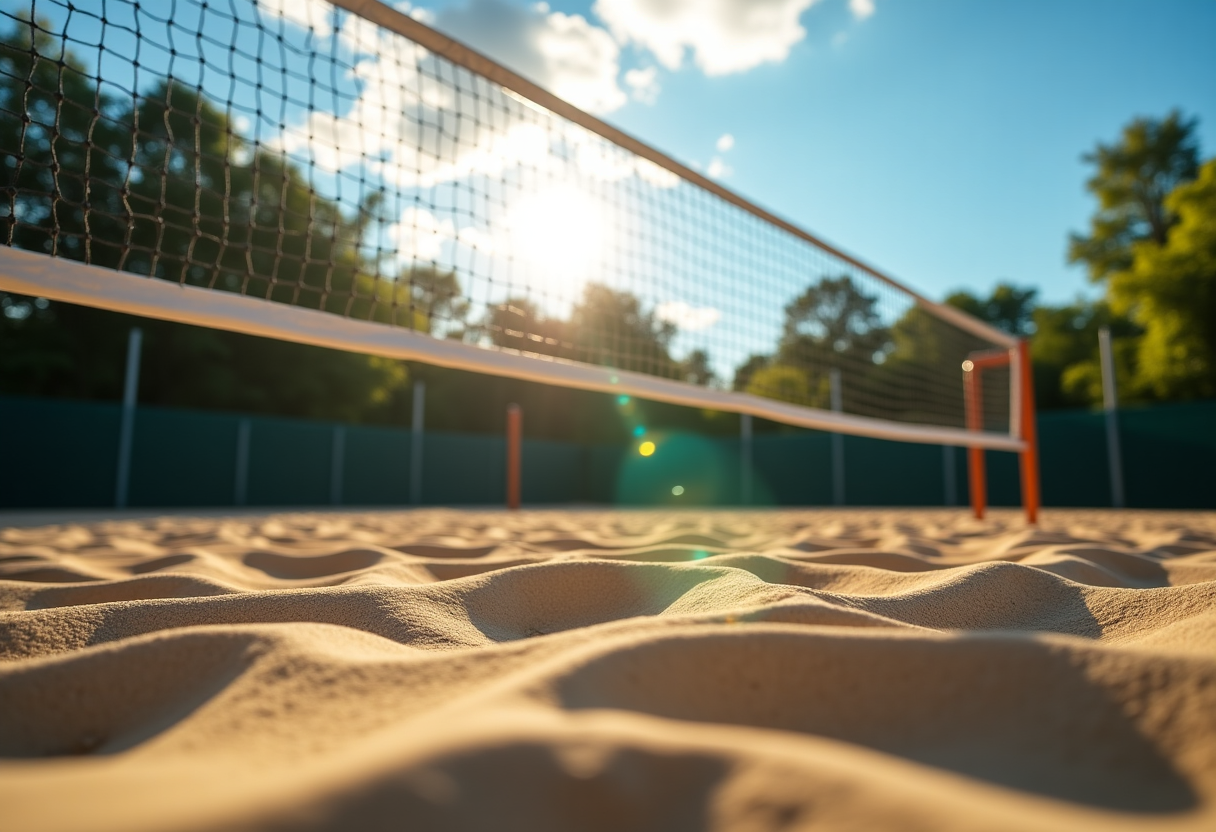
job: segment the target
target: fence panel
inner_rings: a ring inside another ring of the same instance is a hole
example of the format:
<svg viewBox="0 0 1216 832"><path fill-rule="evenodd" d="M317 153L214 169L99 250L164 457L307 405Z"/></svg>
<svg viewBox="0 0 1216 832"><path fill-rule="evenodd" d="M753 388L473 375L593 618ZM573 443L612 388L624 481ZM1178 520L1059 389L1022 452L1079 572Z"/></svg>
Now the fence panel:
<svg viewBox="0 0 1216 832"><path fill-rule="evenodd" d="M137 409L134 424L129 502L133 506L167 507L180 506L221 506L234 504L238 417L229 414L146 407Z"/></svg>
<svg viewBox="0 0 1216 832"><path fill-rule="evenodd" d="M411 500L409 479L412 433L407 430L367 426L347 426L346 431L342 493L342 504L355 506L366 505L387 505L408 506Z"/></svg>
<svg viewBox="0 0 1216 832"><path fill-rule="evenodd" d="M248 505L258 506L325 505L330 503L333 425L294 420L257 417L251 419L248 477Z"/></svg>
<svg viewBox="0 0 1216 832"><path fill-rule="evenodd" d="M132 506L229 506L235 501L238 426L244 418L251 424L245 502L259 506L328 505L333 497L334 424L319 422L140 406L135 423L130 502ZM735 505L740 500L740 446L738 441L654 430L655 454L639 455L640 438L624 445L525 440L523 451L524 501L533 504L583 503L673 506ZM0 508L113 506L120 413L119 404L0 396L0 434L4 442ZM1120 422L1129 507L1216 509L1216 401L1123 409ZM942 448L845 436L846 505L941 505L945 500ZM1039 421L1044 503L1049 506L1104 507L1110 503L1103 414L1073 411L1042 414ZM422 503L432 505L499 505L505 501L505 442L502 436L428 432L424 443ZM753 438L753 505L832 505L831 435L809 431ZM341 460L341 504L408 506L411 433L405 429L346 425ZM1020 501L1016 454L987 452L990 504L1015 507ZM966 453L953 453L958 503L966 504Z"/></svg>
<svg viewBox="0 0 1216 832"><path fill-rule="evenodd" d="M1128 505L1151 508L1216 508L1216 402L1209 401L1122 410L1119 415Z"/></svg>
<svg viewBox="0 0 1216 832"><path fill-rule="evenodd" d="M807 432L798 434L756 436L753 440L754 489L757 496L755 504L796 505L832 505L832 479L831 436L825 433ZM766 494L769 499L765 499L759 494Z"/></svg>
<svg viewBox="0 0 1216 832"><path fill-rule="evenodd" d="M504 437L473 434L455 434L436 432L426 432L423 444L423 486L422 503L433 505L504 505L506 496L506 445Z"/></svg>
<svg viewBox="0 0 1216 832"><path fill-rule="evenodd" d="M82 402L16 397L0 397L0 433L3 459L0 477L0 507L17 508L112 506L114 502L121 406L117 403Z"/></svg>

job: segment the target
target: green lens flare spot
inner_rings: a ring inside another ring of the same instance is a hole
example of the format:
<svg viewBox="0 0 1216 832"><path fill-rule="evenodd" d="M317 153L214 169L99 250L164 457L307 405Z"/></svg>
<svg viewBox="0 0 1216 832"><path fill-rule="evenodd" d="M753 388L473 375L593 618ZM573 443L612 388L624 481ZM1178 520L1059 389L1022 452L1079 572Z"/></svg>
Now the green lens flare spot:
<svg viewBox="0 0 1216 832"><path fill-rule="evenodd" d="M646 429L642 426L636 426L633 431L633 435L636 437L640 437L644 435Z"/></svg>
<svg viewBox="0 0 1216 832"><path fill-rule="evenodd" d="M617 399L617 404L623 406L629 404L630 400L630 397L626 395L620 395Z"/></svg>
<svg viewBox="0 0 1216 832"><path fill-rule="evenodd" d="M671 493L676 496L679 496L683 494L685 490L683 486L679 485L675 485L671 490Z"/></svg>
<svg viewBox="0 0 1216 832"><path fill-rule="evenodd" d="M692 556L692 560L700 560L705 559L709 557L709 552L702 550L695 550Z"/></svg>

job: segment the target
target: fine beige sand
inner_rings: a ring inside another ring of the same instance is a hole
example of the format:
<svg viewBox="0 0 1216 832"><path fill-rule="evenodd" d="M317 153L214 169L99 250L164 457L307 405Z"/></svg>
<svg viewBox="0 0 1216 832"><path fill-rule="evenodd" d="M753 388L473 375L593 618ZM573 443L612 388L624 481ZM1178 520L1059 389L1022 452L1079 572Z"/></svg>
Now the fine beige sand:
<svg viewBox="0 0 1216 832"><path fill-rule="evenodd" d="M1216 513L1050 512L1037 530L1009 511L979 523L959 511L639 512L471 512L429 511L130 520L5 529L0 536L0 823L3 830L613 830L1027 830L1216 829Z"/></svg>

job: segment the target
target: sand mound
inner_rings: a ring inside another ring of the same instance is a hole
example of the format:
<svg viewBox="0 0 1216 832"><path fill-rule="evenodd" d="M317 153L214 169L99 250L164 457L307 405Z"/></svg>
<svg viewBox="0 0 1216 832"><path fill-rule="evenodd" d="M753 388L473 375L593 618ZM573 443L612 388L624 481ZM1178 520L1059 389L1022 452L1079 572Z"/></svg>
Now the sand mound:
<svg viewBox="0 0 1216 832"><path fill-rule="evenodd" d="M423 511L108 522L0 530L0 820L13 830L391 829L652 830L1216 828L1216 514L1053 512L1039 529L1027 529L1012 512L979 524L959 512L539 513Z"/></svg>

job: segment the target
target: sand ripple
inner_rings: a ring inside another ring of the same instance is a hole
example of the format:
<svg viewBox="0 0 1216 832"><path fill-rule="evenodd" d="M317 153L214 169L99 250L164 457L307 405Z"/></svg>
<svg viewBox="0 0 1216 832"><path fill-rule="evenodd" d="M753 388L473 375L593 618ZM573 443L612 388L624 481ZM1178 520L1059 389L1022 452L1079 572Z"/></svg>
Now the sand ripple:
<svg viewBox="0 0 1216 832"><path fill-rule="evenodd" d="M958 512L520 513L424 511L110 522L0 531L0 819L19 830L371 829L692 830L1216 828L1216 514L1052 512L1040 529L1026 529L1012 512L978 524Z"/></svg>

